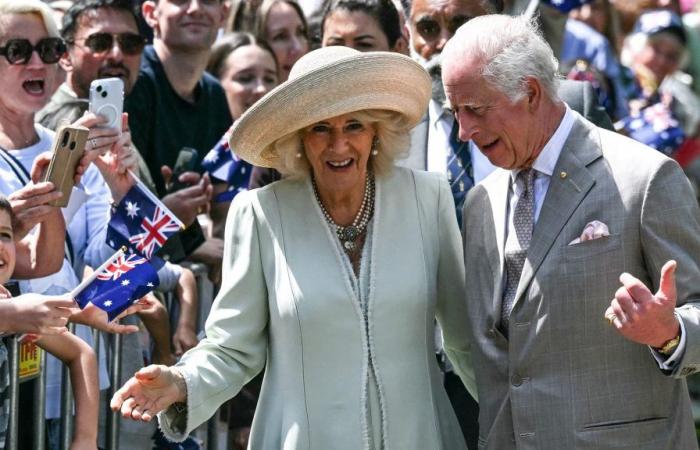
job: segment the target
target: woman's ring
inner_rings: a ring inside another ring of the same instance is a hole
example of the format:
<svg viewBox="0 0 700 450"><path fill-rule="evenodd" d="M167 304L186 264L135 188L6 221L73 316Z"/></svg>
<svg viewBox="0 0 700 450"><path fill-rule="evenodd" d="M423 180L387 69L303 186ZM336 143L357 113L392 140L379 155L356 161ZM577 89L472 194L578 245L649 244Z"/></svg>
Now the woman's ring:
<svg viewBox="0 0 700 450"><path fill-rule="evenodd" d="M607 314L606 313L605 318L611 326L612 325L614 324L614 321L617 317L615 313L613 312L611 312Z"/></svg>

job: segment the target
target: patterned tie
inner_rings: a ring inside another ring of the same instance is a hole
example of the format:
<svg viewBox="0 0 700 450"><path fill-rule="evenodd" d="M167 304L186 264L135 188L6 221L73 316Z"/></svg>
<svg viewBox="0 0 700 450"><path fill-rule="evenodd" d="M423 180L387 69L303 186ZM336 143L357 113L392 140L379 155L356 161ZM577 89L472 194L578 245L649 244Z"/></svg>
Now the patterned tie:
<svg viewBox="0 0 700 450"><path fill-rule="evenodd" d="M502 298L501 325L502 330L507 337L508 333L509 318L532 236L534 219L534 182L536 170L532 169L520 170L516 178L516 183L521 193L514 210L513 219L513 228L509 229L505 247L506 287Z"/></svg>
<svg viewBox="0 0 700 450"><path fill-rule="evenodd" d="M474 185L473 176L473 171L468 142L463 142L458 139L459 125L455 120L449 138L449 149L447 157L447 175L453 195L458 218L461 227L461 214L462 208L467 191Z"/></svg>

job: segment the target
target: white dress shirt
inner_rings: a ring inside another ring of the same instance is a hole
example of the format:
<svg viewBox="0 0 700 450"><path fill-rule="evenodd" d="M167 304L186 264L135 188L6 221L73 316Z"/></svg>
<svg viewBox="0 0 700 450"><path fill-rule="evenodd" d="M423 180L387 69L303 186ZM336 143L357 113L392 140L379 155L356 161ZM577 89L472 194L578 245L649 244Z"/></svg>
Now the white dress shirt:
<svg viewBox="0 0 700 450"><path fill-rule="evenodd" d="M532 168L536 170L534 184L534 200L535 204L534 219L534 223L536 223L540 213L550 182L551 178L565 142L569 135L574 123L574 115L568 106L566 106L566 111L558 127L544 147L534 162ZM513 195L510 196L508 216L508 224L507 233L513 228L513 216L516 204L522 193L522 188L515 183L516 178L521 169L511 170L511 186L514 190Z"/></svg>

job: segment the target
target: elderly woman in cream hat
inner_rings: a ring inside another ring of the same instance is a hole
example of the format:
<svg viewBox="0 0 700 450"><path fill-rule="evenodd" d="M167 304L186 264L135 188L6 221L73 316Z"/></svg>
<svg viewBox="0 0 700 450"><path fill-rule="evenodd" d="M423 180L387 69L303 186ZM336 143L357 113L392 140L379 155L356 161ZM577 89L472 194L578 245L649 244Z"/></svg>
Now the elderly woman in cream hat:
<svg viewBox="0 0 700 450"><path fill-rule="evenodd" d="M113 396L112 408L133 419L150 420L157 412L164 435L177 441L212 415L218 407L265 367L265 376L251 434L251 449L465 449L464 439L443 388L434 352L434 318L442 325L446 349L462 379L472 388L463 292L465 288L461 246L451 193L444 176L395 167L393 161L407 146L408 131L421 119L430 97L431 84L427 73L410 58L394 53L361 53L345 47L326 47L307 54L294 65L289 80L266 95L240 118L232 130L231 147L251 164L276 168L288 176L282 181L236 196L231 207L226 228L223 285L206 324L206 338L174 367L150 366L141 370Z"/></svg>

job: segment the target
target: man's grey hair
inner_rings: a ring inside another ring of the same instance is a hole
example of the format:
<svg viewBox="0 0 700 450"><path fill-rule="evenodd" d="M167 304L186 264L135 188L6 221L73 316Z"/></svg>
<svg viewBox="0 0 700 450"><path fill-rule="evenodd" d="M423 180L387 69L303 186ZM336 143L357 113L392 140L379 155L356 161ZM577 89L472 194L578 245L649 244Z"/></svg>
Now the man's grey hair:
<svg viewBox="0 0 700 450"><path fill-rule="evenodd" d="M552 99L558 99L557 90L559 78L558 71L558 62L552 50L543 37L534 19L528 19L523 16L487 15L472 19L460 28L452 39L454 44L463 46L463 51L483 61L482 75L486 81L514 102L527 95L526 78L534 78L539 81L547 95Z"/></svg>

